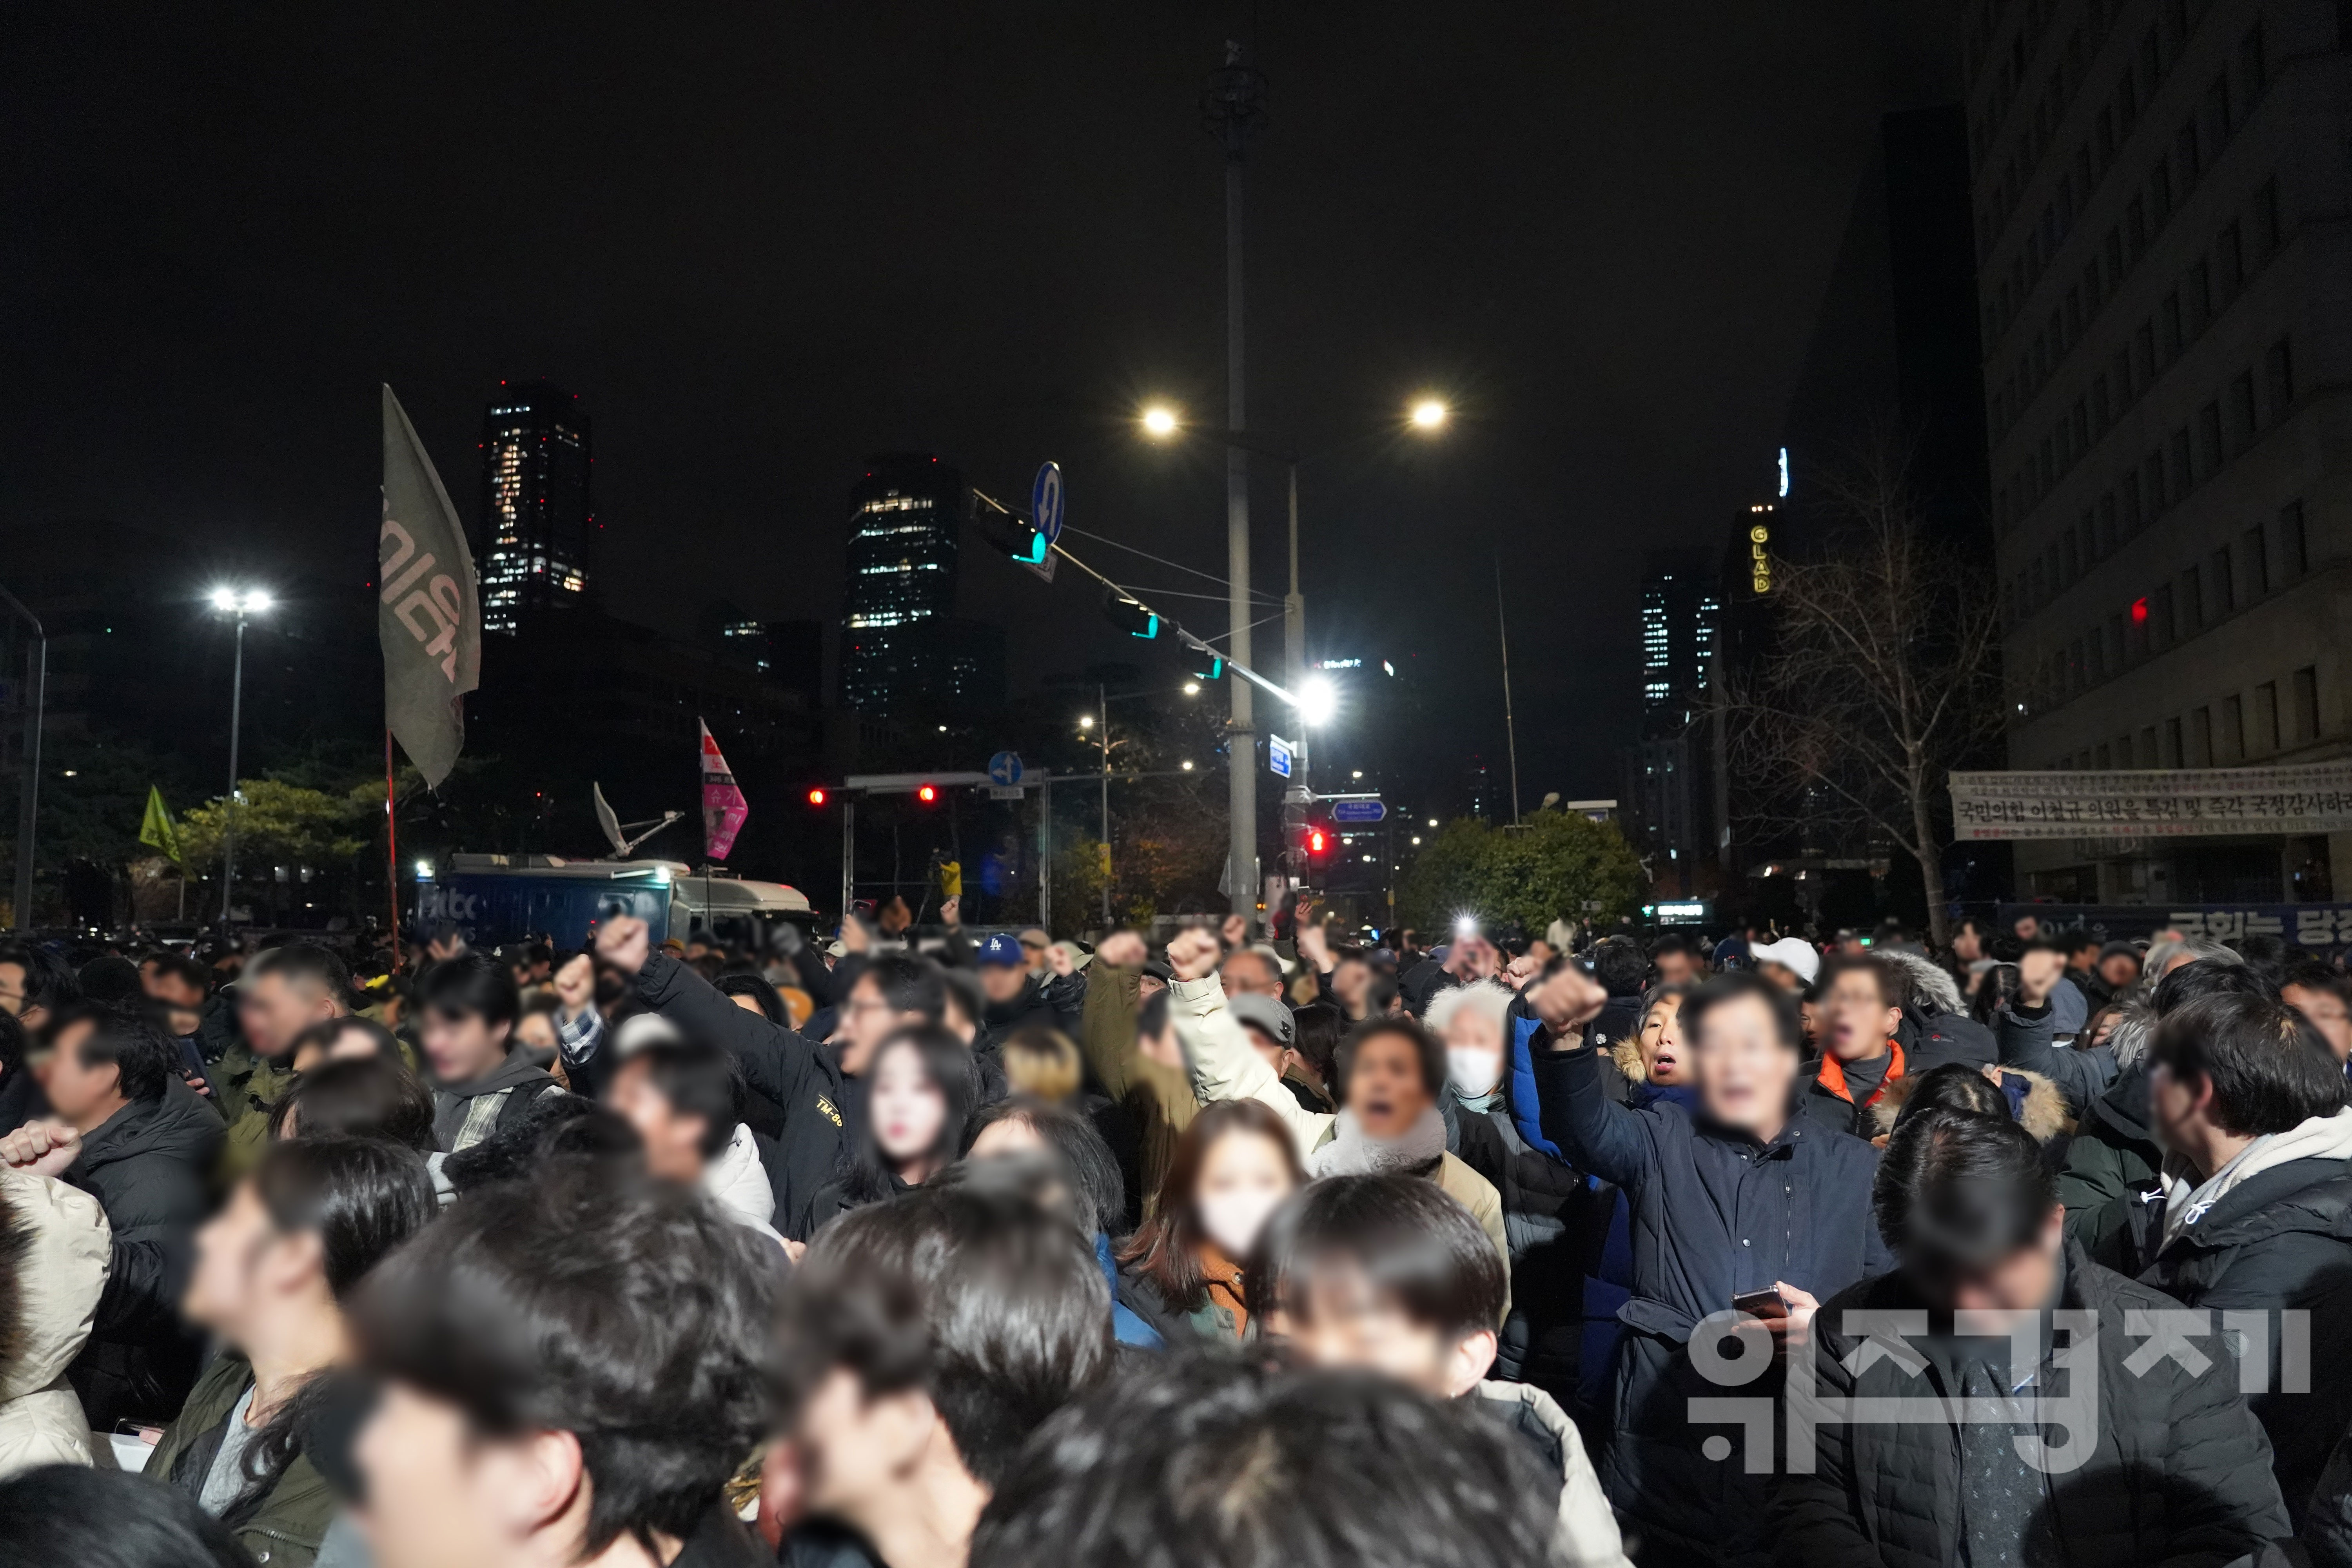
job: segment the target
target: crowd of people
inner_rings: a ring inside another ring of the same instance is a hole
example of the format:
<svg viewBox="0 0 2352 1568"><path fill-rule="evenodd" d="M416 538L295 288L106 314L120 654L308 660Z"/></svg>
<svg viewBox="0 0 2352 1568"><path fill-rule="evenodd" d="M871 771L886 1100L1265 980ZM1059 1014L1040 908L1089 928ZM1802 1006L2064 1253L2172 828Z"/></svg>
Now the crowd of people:
<svg viewBox="0 0 2352 1568"><path fill-rule="evenodd" d="M1833 936L1480 932L1359 945L1307 919L1269 942L1240 918L1055 942L1043 931L922 933L850 918L829 943L782 924L755 952L606 918L583 951L473 949L445 929L423 951L341 952L303 939L0 947L0 1566L624 1564L922 1568L1013 1564L2220 1563L2352 1561L2352 987L2340 965L2266 937L2129 941L1968 921L1941 952L1893 929Z"/></svg>

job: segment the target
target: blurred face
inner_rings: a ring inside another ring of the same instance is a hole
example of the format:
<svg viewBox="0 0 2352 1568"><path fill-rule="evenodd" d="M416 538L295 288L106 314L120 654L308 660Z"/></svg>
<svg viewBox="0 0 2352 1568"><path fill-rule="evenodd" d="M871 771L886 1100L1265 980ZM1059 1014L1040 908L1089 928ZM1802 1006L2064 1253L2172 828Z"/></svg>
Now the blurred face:
<svg viewBox="0 0 2352 1568"><path fill-rule="evenodd" d="M2013 924L2012 933L2019 941L2029 942L2038 940L2040 933L2038 919L2030 915L2019 917Z"/></svg>
<svg viewBox="0 0 2352 1568"><path fill-rule="evenodd" d="M27 975L23 965L13 963L0 963L0 1010L21 1018L26 1017ZM37 1009L36 1017L26 1020L29 1023L37 1021Z"/></svg>
<svg viewBox="0 0 2352 1568"><path fill-rule="evenodd" d="M1371 972L1368 964L1359 957L1340 960L1331 976L1331 989L1335 999L1353 1016L1360 1016L1366 991L1370 983Z"/></svg>
<svg viewBox="0 0 2352 1568"><path fill-rule="evenodd" d="M552 1016L545 1012L534 1011L523 1014L515 1026L514 1038L520 1047L541 1051L553 1051L559 1047L559 1037Z"/></svg>
<svg viewBox="0 0 2352 1568"><path fill-rule="evenodd" d="M800 1451L804 1503L808 1509L871 1530L874 1513L898 1496L897 1483L919 1464L940 1423L927 1395L911 1391L869 1397L854 1373L835 1368L802 1405L794 1434Z"/></svg>
<svg viewBox="0 0 2352 1568"><path fill-rule="evenodd" d="M2348 1013L2344 1000L2333 991L2290 984L2282 989L2282 1000L2303 1015L2324 1039L2340 1064L2352 1055L2352 1013Z"/></svg>
<svg viewBox="0 0 2352 1568"><path fill-rule="evenodd" d="M706 1166L700 1142L708 1130L704 1117L679 1115L654 1083L646 1063L637 1058L623 1062L608 1086L604 1102L635 1128L643 1144L647 1170L656 1177L684 1184L698 1182Z"/></svg>
<svg viewBox="0 0 2352 1568"><path fill-rule="evenodd" d="M1741 995L1716 1005L1705 1013L1696 1055L1696 1080L1703 1106L1709 1116L1727 1126L1769 1140L1783 1127L1798 1068L1798 1055L1781 1042L1772 1011L1761 998Z"/></svg>
<svg viewBox="0 0 2352 1568"><path fill-rule="evenodd" d="M1404 1136L1433 1104L1423 1077L1420 1055L1408 1039L1396 1034L1380 1034L1364 1040L1357 1047L1348 1075L1348 1107L1367 1136L1388 1141Z"/></svg>
<svg viewBox="0 0 2352 1568"><path fill-rule="evenodd" d="M1985 957L1982 935L1972 923L1963 926L1953 938L1954 955L1963 963L1971 963Z"/></svg>
<svg viewBox="0 0 2352 1568"><path fill-rule="evenodd" d="M1962 1278L1950 1289L1950 1306L1957 1310L2038 1310L2048 1304L2055 1284L2063 1240L2063 1209L2055 1207L2040 1237L1988 1271Z"/></svg>
<svg viewBox="0 0 2352 1568"><path fill-rule="evenodd" d="M2186 1152L2202 1143L2199 1134L2201 1128L2200 1101L2210 1096L2210 1086L2200 1078L2184 1078L2175 1074L2168 1066L2158 1061L2149 1067L2148 1080L2151 1131L2159 1144L2170 1150Z"/></svg>
<svg viewBox="0 0 2352 1568"><path fill-rule="evenodd" d="M2098 974L2111 988L2119 989L2137 982L2140 968L2139 961L2135 955L2127 953L2111 954L2098 962Z"/></svg>
<svg viewBox="0 0 2352 1568"><path fill-rule="evenodd" d="M1244 1024L1244 1031L1252 1047L1271 1069L1278 1075L1283 1072L1288 1055L1287 1050L1264 1030L1255 1025Z"/></svg>
<svg viewBox="0 0 2352 1568"><path fill-rule="evenodd" d="M1444 1031L1449 1077L1459 1094L1474 1099L1492 1093L1500 1084L1503 1072L1503 1033L1499 1020L1479 1009L1465 1006L1455 1009Z"/></svg>
<svg viewBox="0 0 2352 1568"><path fill-rule="evenodd" d="M1228 955L1221 966L1221 982L1224 994L1230 996L1248 993L1280 998L1281 985L1278 974L1262 954L1245 949Z"/></svg>
<svg viewBox="0 0 2352 1568"><path fill-rule="evenodd" d="M205 991L178 973L151 970L146 973L142 984L145 994L163 1004L176 1016L184 1013L193 1017L198 1014L205 998ZM194 1033L194 1028L179 1028L175 1021L173 1032L182 1034Z"/></svg>
<svg viewBox="0 0 2352 1568"><path fill-rule="evenodd" d="M1864 1061L1886 1054L1886 1042L1901 1022L1900 1009L1885 1004L1874 977L1865 972L1850 971L1835 976L1822 1006L1827 1033L1822 1042L1828 1051L1843 1061Z"/></svg>
<svg viewBox="0 0 2352 1568"><path fill-rule="evenodd" d="M1772 961L1766 961L1759 963L1757 971L1760 975L1787 991L1800 994L1807 988L1805 981L1788 966Z"/></svg>
<svg viewBox="0 0 2352 1568"><path fill-rule="evenodd" d="M257 1053L273 1059L285 1057L294 1039L304 1028L337 1016L341 1009L323 990L280 973L265 973L238 988L237 1013L245 1037Z"/></svg>
<svg viewBox="0 0 2352 1568"><path fill-rule="evenodd" d="M922 1021L919 1015L901 1013L891 1007L869 974L864 974L852 985L848 1001L842 1006L836 1037L846 1043L842 1057L843 1070L852 1076L865 1076L882 1040L898 1029Z"/></svg>
<svg viewBox="0 0 2352 1568"><path fill-rule="evenodd" d="M423 1048L435 1075L444 1083L463 1083L482 1077L505 1058L510 1025L491 1026L478 1014L451 1014L429 1007L425 1010L422 1035Z"/></svg>
<svg viewBox="0 0 2352 1568"><path fill-rule="evenodd" d="M1024 933L1019 939L1029 969L1034 973L1041 973L1046 969L1045 950L1049 944L1042 932Z"/></svg>
<svg viewBox="0 0 2352 1568"><path fill-rule="evenodd" d="M1375 1290L1357 1271L1326 1270L1334 1278L1318 1278L1311 1283L1307 1314L1277 1313L1273 1327L1311 1364L1327 1368L1376 1372L1433 1398L1453 1398L1470 1391L1491 1365L1496 1352L1496 1335L1487 1331L1455 1341L1429 1324L1413 1321L1392 1298Z"/></svg>
<svg viewBox="0 0 2352 1568"><path fill-rule="evenodd" d="M1197 1227L1228 1259L1245 1259L1266 1219L1296 1189L1286 1152L1264 1135L1249 1131L1230 1131L1216 1139L1206 1150L1191 1194Z"/></svg>
<svg viewBox="0 0 2352 1568"><path fill-rule="evenodd" d="M226 1205L196 1233L194 1259L182 1307L189 1320L242 1346L269 1305L290 1297L326 1293L318 1238L306 1234L286 1235L276 1230L249 1181L239 1184Z"/></svg>
<svg viewBox="0 0 2352 1568"><path fill-rule="evenodd" d="M1164 1067L1181 1071L1187 1067L1175 1027L1171 1025L1156 1034L1139 1034L1138 1049L1146 1058Z"/></svg>
<svg viewBox="0 0 2352 1568"><path fill-rule="evenodd" d="M1687 952L1669 950L1660 953L1654 962L1660 984L1683 984L1694 982L1697 977L1697 962L1695 955Z"/></svg>
<svg viewBox="0 0 2352 1568"><path fill-rule="evenodd" d="M981 966L978 971L982 990L991 1003L1007 1004L1018 999L1030 979L1028 971L1017 965L991 963Z"/></svg>
<svg viewBox="0 0 2352 1568"><path fill-rule="evenodd" d="M1679 1027L1680 996L1664 998L1651 1007L1643 1018L1637 1042L1647 1082L1663 1087L1690 1083L1693 1074L1692 1053L1684 1043Z"/></svg>
<svg viewBox="0 0 2352 1568"><path fill-rule="evenodd" d="M876 1142L885 1159L897 1167L922 1162L933 1152L939 1142L948 1111L944 1096L925 1069L919 1051L904 1044L882 1050L877 1059L867 1102Z"/></svg>
<svg viewBox="0 0 2352 1568"><path fill-rule="evenodd" d="M118 1068L111 1063L84 1066L79 1048L92 1032L92 1025L78 1022L59 1032L43 1085L56 1114L86 1131L121 1107Z"/></svg>
<svg viewBox="0 0 2352 1568"><path fill-rule="evenodd" d="M586 1481L577 1468L577 1450L564 1435L540 1435L515 1440L486 1441L474 1433L457 1407L396 1382L387 1384L358 1437L353 1456L365 1479L367 1504L357 1512L378 1568L495 1568L524 1559L524 1543L566 1510L563 1495Z"/></svg>

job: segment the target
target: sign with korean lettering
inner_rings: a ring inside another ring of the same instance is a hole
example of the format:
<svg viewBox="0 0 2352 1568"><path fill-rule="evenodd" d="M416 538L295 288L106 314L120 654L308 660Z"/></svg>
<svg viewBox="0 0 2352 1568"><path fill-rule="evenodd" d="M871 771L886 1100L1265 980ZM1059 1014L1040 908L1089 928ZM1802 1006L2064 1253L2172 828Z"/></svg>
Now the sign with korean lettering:
<svg viewBox="0 0 2352 1568"><path fill-rule="evenodd" d="M2124 906L2097 906L2024 903L1999 905L1996 922L2006 931L2025 916L2033 916L2044 936L2080 929L2107 940L2147 940L2164 931L2227 942L2252 937L2273 937L2317 953L2352 945L2352 903L2331 902L2301 904L2250 904L2160 903Z"/></svg>
<svg viewBox="0 0 2352 1568"><path fill-rule="evenodd" d="M1965 840L2203 837L2255 834L2315 834L2352 829L2352 761L2285 767L2190 770L1953 772L1949 776L1957 838Z"/></svg>

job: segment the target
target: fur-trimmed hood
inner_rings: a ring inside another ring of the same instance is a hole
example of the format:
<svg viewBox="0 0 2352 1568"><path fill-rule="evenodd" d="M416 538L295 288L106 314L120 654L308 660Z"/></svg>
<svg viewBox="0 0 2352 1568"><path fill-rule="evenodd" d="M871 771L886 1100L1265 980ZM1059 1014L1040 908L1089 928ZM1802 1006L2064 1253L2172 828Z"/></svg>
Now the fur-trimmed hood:
<svg viewBox="0 0 2352 1568"><path fill-rule="evenodd" d="M1962 998L1957 983L1950 974L1925 955L1895 948L1878 949L1874 956L1903 972L1906 988L1906 1002L1934 1016L1962 1013Z"/></svg>
<svg viewBox="0 0 2352 1568"><path fill-rule="evenodd" d="M1621 1074L1632 1083L1638 1084L1646 1082L1644 1068L1641 1058L1638 1038L1627 1036L1616 1041L1609 1048L1610 1058Z"/></svg>
<svg viewBox="0 0 2352 1568"><path fill-rule="evenodd" d="M2076 1130L2074 1121L2067 1115L2063 1097L2057 1085L2045 1076L2013 1068L2003 1068L2001 1084L2016 1121L2038 1143L2046 1144ZM1870 1108L1876 1136L1890 1133L1895 1120L1920 1079L1908 1076L1890 1085Z"/></svg>

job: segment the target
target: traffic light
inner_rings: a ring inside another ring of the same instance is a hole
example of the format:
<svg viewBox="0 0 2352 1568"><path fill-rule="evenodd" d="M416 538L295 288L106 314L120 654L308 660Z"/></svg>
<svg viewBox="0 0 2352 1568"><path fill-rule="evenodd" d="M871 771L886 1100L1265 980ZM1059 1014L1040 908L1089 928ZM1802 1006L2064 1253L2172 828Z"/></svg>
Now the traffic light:
<svg viewBox="0 0 2352 1568"><path fill-rule="evenodd" d="M919 801L926 805L935 804L939 797L939 791L936 785L927 783L919 786L915 793Z"/></svg>
<svg viewBox="0 0 2352 1568"><path fill-rule="evenodd" d="M1327 862L1331 849L1337 841L1337 834L1328 823L1318 821L1307 824L1304 835L1305 846L1310 865L1319 865Z"/></svg>
<svg viewBox="0 0 2352 1568"><path fill-rule="evenodd" d="M1027 516L1016 511L998 511L992 509L975 509L973 523L990 543L1004 551L1012 560L1034 565L1043 563L1050 551L1050 544Z"/></svg>
<svg viewBox="0 0 2352 1568"><path fill-rule="evenodd" d="M1133 637L1144 639L1157 638L1160 626L1159 616L1116 588L1108 591L1105 601L1105 613L1111 624Z"/></svg>
<svg viewBox="0 0 2352 1568"><path fill-rule="evenodd" d="M811 807L822 807L825 805L829 798L828 793L823 786L813 786L807 791L806 799Z"/></svg>
<svg viewBox="0 0 2352 1568"><path fill-rule="evenodd" d="M1220 656L1211 656L1207 668L1195 671L1198 679L1208 682L1213 682L1222 679L1223 672L1223 661Z"/></svg>

